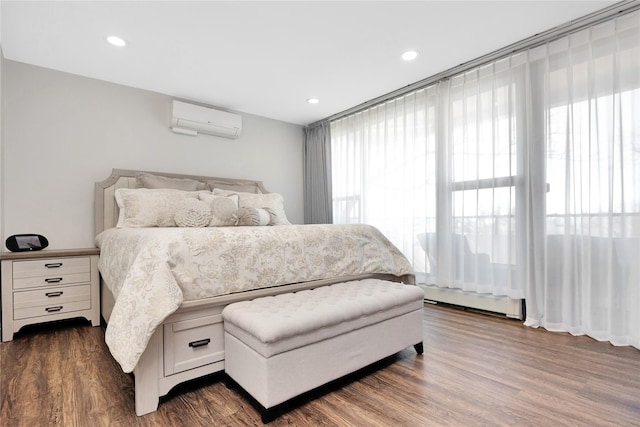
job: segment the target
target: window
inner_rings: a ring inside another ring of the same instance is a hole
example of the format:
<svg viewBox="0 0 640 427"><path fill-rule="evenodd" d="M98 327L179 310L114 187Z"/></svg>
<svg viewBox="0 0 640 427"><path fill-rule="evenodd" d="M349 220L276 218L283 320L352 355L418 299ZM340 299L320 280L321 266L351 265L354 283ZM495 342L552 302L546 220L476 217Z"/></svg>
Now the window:
<svg viewBox="0 0 640 427"><path fill-rule="evenodd" d="M527 299L527 325L544 327L640 346L640 313L637 304L640 288L640 170L640 12L633 12L469 71L331 123L333 164L334 216L338 222L361 222L376 226L412 261L419 282L479 293Z"/></svg>

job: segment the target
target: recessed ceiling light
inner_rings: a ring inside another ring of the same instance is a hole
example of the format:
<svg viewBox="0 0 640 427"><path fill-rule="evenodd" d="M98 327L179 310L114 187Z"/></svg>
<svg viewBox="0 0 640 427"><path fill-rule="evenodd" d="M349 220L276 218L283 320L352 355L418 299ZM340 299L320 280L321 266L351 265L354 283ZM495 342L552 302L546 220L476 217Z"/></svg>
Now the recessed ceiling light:
<svg viewBox="0 0 640 427"><path fill-rule="evenodd" d="M106 39L109 43L115 46L119 47L123 47L127 44L125 40L120 37L116 36L108 36Z"/></svg>
<svg viewBox="0 0 640 427"><path fill-rule="evenodd" d="M311 98L307 99L307 102L311 104L318 104L320 102L319 99L315 98Z"/></svg>
<svg viewBox="0 0 640 427"><path fill-rule="evenodd" d="M406 51L401 56L403 60L407 61L411 61L417 58L419 54L415 51Z"/></svg>

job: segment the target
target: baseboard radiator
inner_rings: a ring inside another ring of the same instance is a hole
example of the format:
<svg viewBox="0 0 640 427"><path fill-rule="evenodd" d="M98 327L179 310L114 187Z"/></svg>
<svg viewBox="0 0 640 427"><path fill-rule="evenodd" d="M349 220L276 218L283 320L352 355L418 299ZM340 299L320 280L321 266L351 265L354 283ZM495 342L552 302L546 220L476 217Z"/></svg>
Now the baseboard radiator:
<svg viewBox="0 0 640 427"><path fill-rule="evenodd" d="M450 304L488 312L502 314L508 317L523 320L524 316L523 299L513 299L506 297L498 297L490 295L467 292L458 289L442 288L430 285L420 284L419 286L424 290L425 296L425 300L432 302Z"/></svg>

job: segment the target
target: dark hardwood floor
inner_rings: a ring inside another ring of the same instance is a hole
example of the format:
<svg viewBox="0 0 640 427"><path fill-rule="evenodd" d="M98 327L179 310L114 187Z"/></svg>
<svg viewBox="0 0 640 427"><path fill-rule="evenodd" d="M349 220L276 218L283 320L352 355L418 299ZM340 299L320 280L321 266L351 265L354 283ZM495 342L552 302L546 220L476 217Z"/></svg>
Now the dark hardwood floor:
<svg viewBox="0 0 640 427"><path fill-rule="evenodd" d="M301 400L298 405L268 425L276 426L569 426L640 426L640 350L628 347L616 347L591 339L523 327L520 322L441 306L424 305L424 355L418 357L411 347L345 380L341 380ZM262 425L259 414L240 391L226 388L222 375L216 375L178 387L162 400L157 412L141 417L135 416L133 378L123 373L104 345L104 331L81 322L68 322L31 328L17 335L14 341L0 344L1 426L241 426Z"/></svg>

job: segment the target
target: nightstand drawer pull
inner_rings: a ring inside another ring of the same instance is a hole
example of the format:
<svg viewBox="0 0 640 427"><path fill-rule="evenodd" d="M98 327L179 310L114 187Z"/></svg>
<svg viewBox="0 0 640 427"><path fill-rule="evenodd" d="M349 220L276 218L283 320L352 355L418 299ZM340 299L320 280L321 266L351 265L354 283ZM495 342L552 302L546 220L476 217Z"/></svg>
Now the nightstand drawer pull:
<svg viewBox="0 0 640 427"><path fill-rule="evenodd" d="M49 278L45 279L45 282L48 283L58 283L62 281L64 279L61 277L57 277L59 278Z"/></svg>
<svg viewBox="0 0 640 427"><path fill-rule="evenodd" d="M63 291L56 291L58 292L53 292L45 293L45 296L50 297L57 297L63 295Z"/></svg>
<svg viewBox="0 0 640 427"><path fill-rule="evenodd" d="M48 268L58 268L63 266L63 263L61 262L57 263L49 263L45 264L45 267Z"/></svg>
<svg viewBox="0 0 640 427"><path fill-rule="evenodd" d="M49 312L49 313L53 312L57 312L62 310L63 308L63 306L57 306L55 307L49 307L45 308L45 311Z"/></svg>
<svg viewBox="0 0 640 427"><path fill-rule="evenodd" d="M208 345L210 343L211 339L207 338L207 339L198 340L198 341L189 342L189 347L196 348L196 347L200 347Z"/></svg>

